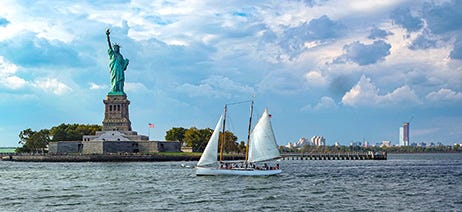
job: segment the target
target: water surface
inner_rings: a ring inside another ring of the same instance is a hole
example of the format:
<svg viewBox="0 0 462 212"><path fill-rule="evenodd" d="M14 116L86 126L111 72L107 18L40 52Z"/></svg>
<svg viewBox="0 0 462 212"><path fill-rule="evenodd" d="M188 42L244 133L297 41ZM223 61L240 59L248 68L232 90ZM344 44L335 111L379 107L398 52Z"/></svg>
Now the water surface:
<svg viewBox="0 0 462 212"><path fill-rule="evenodd" d="M283 173L277 176L263 177L244 177L240 176L222 177L195 177L193 168L183 168L181 164L194 166L195 162L139 162L117 163L29 163L0 161L0 211L61 211L65 210L76 211L139 211L166 210L183 211L187 210L200 211L240 211L244 210L263 211L353 211L361 210L392 211L400 210L417 211L462 211L462 154L415 154L397 155L389 154L389 160L382 161L280 161Z"/></svg>

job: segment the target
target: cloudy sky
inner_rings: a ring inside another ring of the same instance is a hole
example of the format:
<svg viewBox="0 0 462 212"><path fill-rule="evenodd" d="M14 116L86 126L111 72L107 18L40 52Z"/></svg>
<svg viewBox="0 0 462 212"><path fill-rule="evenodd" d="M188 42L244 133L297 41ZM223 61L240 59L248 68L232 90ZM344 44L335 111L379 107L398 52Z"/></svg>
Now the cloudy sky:
<svg viewBox="0 0 462 212"><path fill-rule="evenodd" d="M367 141L374 143L389 140L394 144L398 143L399 128L403 122L411 121L410 142L441 142L445 144L462 143L462 12L462 1L433 0L429 1L399 0L376 1L368 0L228 1L203 0L169 1L53 1L1 0L0 9L0 146L17 146L19 131L28 128L38 130L66 123L101 124L104 117L103 99L109 90L108 56L105 30L110 27L112 41L122 44L121 52L130 62L126 74L126 92L130 101L130 117L134 130L141 134L151 135L151 139L163 139L165 131L173 127L214 127L225 104L247 100L255 95L255 116L259 116L266 106L272 114L272 123L279 144L296 141L301 137L324 136L329 144L336 142L347 145L352 141ZM229 107L229 125L241 141L245 138L248 103ZM148 123L153 123L157 126L149 131Z"/></svg>

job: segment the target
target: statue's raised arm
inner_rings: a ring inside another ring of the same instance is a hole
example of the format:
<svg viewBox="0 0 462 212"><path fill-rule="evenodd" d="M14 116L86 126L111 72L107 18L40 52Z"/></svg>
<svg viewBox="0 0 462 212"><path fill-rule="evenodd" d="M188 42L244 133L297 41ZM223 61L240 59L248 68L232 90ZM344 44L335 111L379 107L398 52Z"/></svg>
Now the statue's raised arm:
<svg viewBox="0 0 462 212"><path fill-rule="evenodd" d="M110 29L108 28L107 27L106 32L107 38L109 49L113 50L112 47L110 40L110 35L109 37L110 33Z"/></svg>

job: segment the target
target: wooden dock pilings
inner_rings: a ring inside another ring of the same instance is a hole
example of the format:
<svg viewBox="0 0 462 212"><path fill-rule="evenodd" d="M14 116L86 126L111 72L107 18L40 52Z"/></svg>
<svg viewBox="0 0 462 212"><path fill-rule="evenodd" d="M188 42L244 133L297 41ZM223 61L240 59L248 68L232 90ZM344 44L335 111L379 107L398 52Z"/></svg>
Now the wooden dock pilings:
<svg viewBox="0 0 462 212"><path fill-rule="evenodd" d="M364 153L361 152L357 153L312 153L286 154L282 154L282 159L285 160L387 160L387 153L385 152L379 152L375 153L371 152L368 152Z"/></svg>

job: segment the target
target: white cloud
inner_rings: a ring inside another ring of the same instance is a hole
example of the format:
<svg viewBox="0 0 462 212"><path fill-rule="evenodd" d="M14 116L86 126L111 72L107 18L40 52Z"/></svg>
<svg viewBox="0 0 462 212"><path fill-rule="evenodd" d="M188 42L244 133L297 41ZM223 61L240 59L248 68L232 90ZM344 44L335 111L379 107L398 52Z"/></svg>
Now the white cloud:
<svg viewBox="0 0 462 212"><path fill-rule="evenodd" d="M456 92L450 89L442 88L438 91L435 91L430 93L426 95L426 99L430 101L436 102L443 101L462 101L462 92Z"/></svg>
<svg viewBox="0 0 462 212"><path fill-rule="evenodd" d="M104 84L105 85L99 85L95 83L91 82L90 84L90 88L88 89L93 90L100 90L107 89L108 87L108 86Z"/></svg>
<svg viewBox="0 0 462 212"><path fill-rule="evenodd" d="M13 3L8 1L0 1L0 8L2 8L2 12L0 12L0 16L4 14L11 23L4 28L0 28L0 40L15 39L17 35L26 32L33 32L37 37L49 40L58 40L67 43L71 42L76 36L72 33L74 25L70 25L68 21L65 21L69 13L62 9L64 5L57 2L53 3L53 9L49 10L47 9L48 3L36 1L34 2L30 2L26 5L21 5L17 3ZM6 13L1 13L6 10ZM76 19L74 17L73 23Z"/></svg>
<svg viewBox="0 0 462 212"><path fill-rule="evenodd" d="M16 76L9 76L5 78L0 80L1 83L4 83L5 86L10 88L13 89L18 89L23 87L28 83L25 80Z"/></svg>
<svg viewBox="0 0 462 212"><path fill-rule="evenodd" d="M6 76L11 75L16 73L17 69L18 69L16 65L8 62L8 61L5 60L3 56L0 56L0 75L2 76Z"/></svg>
<svg viewBox="0 0 462 212"><path fill-rule="evenodd" d="M421 102L415 93L410 87L406 85L396 89L390 93L383 95L379 95L379 90L371 81L371 79L363 75L357 84L349 91L344 95L342 99L342 104L355 107L362 106L379 106L398 105L398 104L403 106L410 105L420 104Z"/></svg>
<svg viewBox="0 0 462 212"><path fill-rule="evenodd" d="M128 91L136 91L134 92L144 91L148 90L145 85L141 83L125 82L125 90Z"/></svg>
<svg viewBox="0 0 462 212"><path fill-rule="evenodd" d="M40 79L36 80L32 83L33 87L39 88L45 91L46 92L50 92L55 94L56 95L63 95L73 90L71 88L62 82L61 82L54 78L46 78L44 79Z"/></svg>
<svg viewBox="0 0 462 212"><path fill-rule="evenodd" d="M326 96L323 96L320 100L315 106L309 105L307 105L300 110L303 111L317 111L324 110L333 109L337 108L337 104L336 104L335 100L330 97Z"/></svg>
<svg viewBox="0 0 462 212"><path fill-rule="evenodd" d="M322 74L320 71L310 71L304 75L305 79L307 80L308 86L315 86L317 87L324 86L327 84L327 80L326 79Z"/></svg>
<svg viewBox="0 0 462 212"><path fill-rule="evenodd" d="M16 65L8 62L1 55L0 58L0 85L11 89L18 89L23 87L26 86L27 82L23 79L15 75L18 69Z"/></svg>

